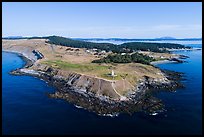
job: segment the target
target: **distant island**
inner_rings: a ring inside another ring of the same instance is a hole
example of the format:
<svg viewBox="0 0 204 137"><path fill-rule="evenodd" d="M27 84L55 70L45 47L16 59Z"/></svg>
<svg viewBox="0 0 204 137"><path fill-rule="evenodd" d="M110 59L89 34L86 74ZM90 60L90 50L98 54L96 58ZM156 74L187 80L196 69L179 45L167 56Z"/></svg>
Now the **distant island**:
<svg viewBox="0 0 204 137"><path fill-rule="evenodd" d="M163 43L130 42L129 42L118 45L109 43L96 43L56 36L48 36L46 37L22 37L2 38L2 47L4 51L17 53L23 57L27 64L23 68L19 68L11 72L11 74L18 75L31 75L42 79L56 87L57 91L53 94L49 94L48 96L54 98L61 98L83 108L101 115L124 113L128 113L130 114L136 111L144 110L152 113L163 107L163 105L160 100L149 95L150 91L153 90L165 89L172 91L183 86L180 82L182 74L177 72L162 70L153 65L154 63L159 62L174 61L172 62L182 63L187 56L182 55L172 54L171 50L177 49L188 50L192 50L192 48L181 44Z"/></svg>
<svg viewBox="0 0 204 137"><path fill-rule="evenodd" d="M168 36L164 36L166 37L155 38L155 39L162 40L167 40L165 39L169 40L172 39L170 40L175 40L176 38Z"/></svg>
<svg viewBox="0 0 204 137"><path fill-rule="evenodd" d="M112 41L110 40L115 41L166 41L168 40L173 41L177 40L175 41L196 41L200 40L199 41L203 39L201 38L176 38L168 36L164 36L166 37L154 38L139 38L141 39L137 38L71 38L74 40L92 41ZM9 36L7 37L3 37L3 39L20 39L35 38L41 38L43 37L34 36L36 37L31 37L15 36Z"/></svg>
<svg viewBox="0 0 204 137"><path fill-rule="evenodd" d="M127 38L73 38L76 40L93 41L196 41L200 40L199 41L203 39L201 38L182 38L166 37L161 37L159 38L145 39L139 38L141 39Z"/></svg>

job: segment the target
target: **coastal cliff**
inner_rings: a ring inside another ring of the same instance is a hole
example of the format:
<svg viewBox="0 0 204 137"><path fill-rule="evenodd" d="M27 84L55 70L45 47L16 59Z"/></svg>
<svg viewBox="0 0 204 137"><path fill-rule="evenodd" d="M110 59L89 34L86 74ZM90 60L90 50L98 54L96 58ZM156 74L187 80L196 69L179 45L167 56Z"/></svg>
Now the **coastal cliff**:
<svg viewBox="0 0 204 137"><path fill-rule="evenodd" d="M36 48L36 45L29 47L21 46L23 44L16 46L10 46L10 47L3 45L3 51L9 51L18 53L22 56L26 57L25 59L27 63L23 68L17 69L11 72L11 74L18 75L29 75L37 77L44 80L56 88L56 92L53 94L48 94L49 97L55 98L59 98L67 100L75 105L96 113L100 115L116 115L122 112L131 114L132 112L144 110L152 113L161 109L162 111L163 105L159 99L153 97L149 94L151 90L167 89L173 91L177 88L183 86L177 81L181 78L181 74L173 72L165 71L159 69L151 66L136 64L125 65L121 66L122 65L116 66L122 71L126 71L127 69L134 70L138 70L130 73L131 80L127 78L123 77L119 79L109 79L88 74L69 69L62 69L55 66L42 63L42 59L43 60L50 57L50 55L45 53L45 51L41 48ZM75 56L79 57L79 55L71 55ZM56 54L53 52L52 56ZM135 75L136 77L131 76L131 75Z"/></svg>
<svg viewBox="0 0 204 137"><path fill-rule="evenodd" d="M117 89L117 85L123 81L116 81L115 82L85 75L78 74L70 71L65 71L53 68L49 66L40 64L33 65L33 69L26 68L18 69L10 73L17 75L31 75L37 77L46 81L53 86L58 90L52 94L48 94L48 97L65 99L65 100L90 111L97 113L100 115L109 115L107 114L116 115L119 113L128 113L130 114L136 111L140 111L142 110L147 111L150 113L154 113L163 109L163 105L160 100L149 95L150 90L159 89L167 89L172 91L181 86L175 79L175 74L171 72L172 75L168 74L166 78L160 79L154 79L150 77L146 76L138 83L133 87L129 86L127 81L123 82L125 83L126 87L122 87L129 91L125 95L121 96L115 89ZM179 74L176 75L179 79Z"/></svg>

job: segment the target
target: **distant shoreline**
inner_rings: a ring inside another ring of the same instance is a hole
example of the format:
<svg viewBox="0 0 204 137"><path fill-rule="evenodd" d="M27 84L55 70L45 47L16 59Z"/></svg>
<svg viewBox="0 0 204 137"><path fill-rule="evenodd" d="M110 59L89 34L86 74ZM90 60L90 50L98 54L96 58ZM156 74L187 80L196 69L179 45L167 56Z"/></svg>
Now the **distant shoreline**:
<svg viewBox="0 0 204 137"><path fill-rule="evenodd" d="M202 48L193 48L191 49L169 49L167 50L171 52L176 51L191 51L198 50L202 50Z"/></svg>
<svg viewBox="0 0 204 137"><path fill-rule="evenodd" d="M159 60L161 61L154 61L149 64L155 65L160 64L175 63L177 62L175 61L163 60Z"/></svg>

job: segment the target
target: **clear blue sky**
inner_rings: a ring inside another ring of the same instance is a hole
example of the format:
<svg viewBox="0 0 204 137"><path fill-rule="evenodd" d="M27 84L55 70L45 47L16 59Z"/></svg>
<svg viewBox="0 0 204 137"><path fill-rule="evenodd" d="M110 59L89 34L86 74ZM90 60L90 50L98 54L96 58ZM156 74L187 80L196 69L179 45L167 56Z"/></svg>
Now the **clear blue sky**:
<svg viewBox="0 0 204 137"><path fill-rule="evenodd" d="M156 2L153 3L149 2L126 2L128 3L120 2L83 2L61 2L39 3L35 2L33 3L29 2L25 3L21 2L16 3L12 2L3 2L2 7L2 20L3 37L8 36L40 36L57 35L74 38L78 37L84 38L97 37L106 38L110 37L125 38L153 38L167 36L179 38L202 37L202 2L197 2Z"/></svg>

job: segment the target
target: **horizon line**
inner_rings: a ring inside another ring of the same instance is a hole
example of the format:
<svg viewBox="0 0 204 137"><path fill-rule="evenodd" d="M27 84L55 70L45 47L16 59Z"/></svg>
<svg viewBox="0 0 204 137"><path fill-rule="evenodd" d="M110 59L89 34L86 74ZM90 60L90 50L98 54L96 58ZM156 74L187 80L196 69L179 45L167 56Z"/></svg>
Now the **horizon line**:
<svg viewBox="0 0 204 137"><path fill-rule="evenodd" d="M2 38L16 38L14 37L18 38L17 37L21 38L30 37L43 37L56 36L68 38L77 39L162 39L160 40L164 39L162 40L169 39L173 39L171 40L176 39L202 39L202 37L195 37L179 38L169 36L165 36L153 38L133 38L117 37L106 37L108 38L100 37L89 37L85 38L81 37L71 37L56 35L51 35L37 36L33 35L35 36L24 36L12 35L10 36L2 36Z"/></svg>

